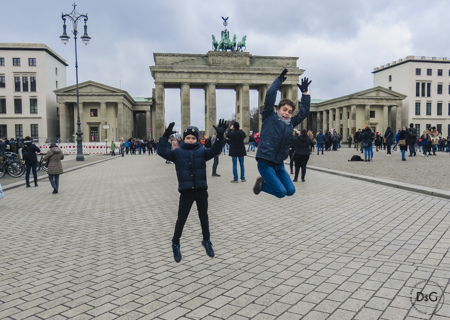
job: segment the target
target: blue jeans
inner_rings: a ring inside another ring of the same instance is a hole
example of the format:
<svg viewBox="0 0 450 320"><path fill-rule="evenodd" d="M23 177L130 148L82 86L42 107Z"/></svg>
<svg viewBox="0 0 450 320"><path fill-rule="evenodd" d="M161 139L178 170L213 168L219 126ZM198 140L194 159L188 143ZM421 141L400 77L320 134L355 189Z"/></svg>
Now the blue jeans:
<svg viewBox="0 0 450 320"><path fill-rule="evenodd" d="M373 145L370 145L368 149L369 149L369 153L370 159L373 159Z"/></svg>
<svg viewBox="0 0 450 320"><path fill-rule="evenodd" d="M322 151L322 155L325 149L325 145L323 144L317 144L317 153L318 155L321 149Z"/></svg>
<svg viewBox="0 0 450 320"><path fill-rule="evenodd" d="M401 150L402 158L403 160L405 158L406 150Z"/></svg>
<svg viewBox="0 0 450 320"><path fill-rule="evenodd" d="M438 145L432 145L432 151L434 154L437 150Z"/></svg>
<svg viewBox="0 0 450 320"><path fill-rule="evenodd" d="M364 156L365 160L369 160L370 158L370 152L369 147L365 148L364 149Z"/></svg>
<svg viewBox="0 0 450 320"><path fill-rule="evenodd" d="M265 162L258 161L258 170L265 182L261 186L261 191L271 194L279 198L282 198L286 196L292 196L295 192L295 187L290 177L283 164L273 166Z"/></svg>
<svg viewBox="0 0 450 320"><path fill-rule="evenodd" d="M232 157L233 169L234 180L237 181L238 181L237 163L237 159L239 159L240 169L241 176L241 180L245 180L245 174L244 161L244 157Z"/></svg>
<svg viewBox="0 0 450 320"><path fill-rule="evenodd" d="M59 175L53 175L49 174L48 176L52 187L57 190L59 189Z"/></svg>

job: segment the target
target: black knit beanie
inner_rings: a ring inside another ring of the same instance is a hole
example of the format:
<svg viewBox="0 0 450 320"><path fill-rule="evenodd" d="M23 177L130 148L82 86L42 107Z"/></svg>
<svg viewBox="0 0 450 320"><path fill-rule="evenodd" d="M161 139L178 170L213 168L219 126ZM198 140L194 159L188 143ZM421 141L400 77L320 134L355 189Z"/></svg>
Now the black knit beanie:
<svg viewBox="0 0 450 320"><path fill-rule="evenodd" d="M239 130L240 126L239 122L234 122L233 127L234 129Z"/></svg>
<svg viewBox="0 0 450 320"><path fill-rule="evenodd" d="M186 128L183 133L183 141L187 135L191 135L195 136L198 141L198 131L199 131L197 127L194 126L190 126Z"/></svg>

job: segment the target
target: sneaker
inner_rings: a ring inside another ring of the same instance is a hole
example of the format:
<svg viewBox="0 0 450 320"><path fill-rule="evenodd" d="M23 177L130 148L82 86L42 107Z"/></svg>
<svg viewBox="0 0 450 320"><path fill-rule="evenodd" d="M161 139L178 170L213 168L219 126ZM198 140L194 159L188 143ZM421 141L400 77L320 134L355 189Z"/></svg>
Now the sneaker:
<svg viewBox="0 0 450 320"><path fill-rule="evenodd" d="M254 194L258 195L261 191L260 186L264 181L264 179L260 176L256 179L253 189Z"/></svg>
<svg viewBox="0 0 450 320"><path fill-rule="evenodd" d="M220 175L218 174L211 174L213 175L211 176L220 177Z"/></svg>
<svg viewBox="0 0 450 320"><path fill-rule="evenodd" d="M293 179L293 182L297 182L298 180L297 179Z"/></svg>
<svg viewBox="0 0 450 320"><path fill-rule="evenodd" d="M204 241L203 239L202 244L205 248L206 252L209 257L214 257L215 254L212 248L212 244L210 240Z"/></svg>
<svg viewBox="0 0 450 320"><path fill-rule="evenodd" d="M241 179L241 182L246 182L246 180L245 179Z"/></svg>
<svg viewBox="0 0 450 320"><path fill-rule="evenodd" d="M229 182L234 183L238 183L238 180L232 180Z"/></svg>
<svg viewBox="0 0 450 320"><path fill-rule="evenodd" d="M181 254L180 248L180 244L172 244L172 248L174 256L174 259L177 263L180 262L182 257Z"/></svg>
<svg viewBox="0 0 450 320"><path fill-rule="evenodd" d="M54 190L52 193L53 194L57 194L58 192L58 191L55 187Z"/></svg>

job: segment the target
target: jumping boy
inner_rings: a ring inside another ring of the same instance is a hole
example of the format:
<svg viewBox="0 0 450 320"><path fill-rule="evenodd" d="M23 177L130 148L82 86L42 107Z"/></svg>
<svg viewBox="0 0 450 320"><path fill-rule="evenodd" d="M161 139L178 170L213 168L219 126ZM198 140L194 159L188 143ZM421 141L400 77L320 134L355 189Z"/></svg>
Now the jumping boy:
<svg viewBox="0 0 450 320"><path fill-rule="evenodd" d="M292 118L292 114L296 107L296 103L289 99L282 99L274 111L274 106L278 90L280 89L282 83L286 80L285 74L289 71L285 68L278 78L276 78L267 92L263 111L261 112L262 116L262 125L258 149L256 155L256 159L258 163L258 170L261 176L257 178L253 190L256 195L263 191L280 198L293 195L295 191L294 185L282 162L289 156L289 143L294 127L301 123L308 116L310 109L310 97L307 92L310 81L306 78L302 79L299 88L302 93L301 103L299 107L299 111L297 115Z"/></svg>
<svg viewBox="0 0 450 320"><path fill-rule="evenodd" d="M180 238L194 200L197 206L202 230L203 238L202 244L205 248L207 255L214 258L214 253L210 239L208 215L208 200L206 172L206 161L211 159L220 154L224 143L224 134L227 127L227 122L221 119L217 127L213 126L216 132L217 138L211 148L204 148L198 139L199 131L197 127L191 126L187 127L183 133L183 138L178 149L168 150L166 147L169 137L177 131L172 131L175 123L171 122L160 139L158 145L157 153L166 160L174 162L177 174L178 184L179 182L178 190L180 193L178 216L172 241L172 248L175 261L180 262L182 258L180 248Z"/></svg>

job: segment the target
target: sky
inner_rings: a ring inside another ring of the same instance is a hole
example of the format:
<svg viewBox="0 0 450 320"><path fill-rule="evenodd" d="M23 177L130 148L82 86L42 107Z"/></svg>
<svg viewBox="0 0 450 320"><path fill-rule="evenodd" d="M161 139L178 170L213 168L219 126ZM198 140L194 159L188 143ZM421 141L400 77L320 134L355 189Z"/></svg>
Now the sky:
<svg viewBox="0 0 450 320"><path fill-rule="evenodd" d="M77 12L88 15L88 32L92 39L89 45L78 44L79 82L90 80L125 90L133 97L150 97L155 84L148 67L154 65L153 53L175 53L206 54L211 48L211 34L218 38L224 28L221 16L229 17L227 29L240 39L247 34L247 52L253 55L298 57L297 67L305 70L304 76L312 80L310 91L312 99L330 99L373 87L372 69L410 55L433 57L450 56L450 25L447 14L450 10L450 1L389 0L319 0L315 1L285 0L277 2L265 0L128 0L76 0ZM58 39L62 32L61 13L71 13L73 0L0 0L0 42L31 43L44 43L67 61L67 85L75 84L75 61L73 36L66 46ZM204 91L197 89L191 89L191 124L204 129ZM234 90L217 90L217 118L229 119L234 111L235 95ZM178 89L166 89L166 123L173 122L180 123L180 94ZM250 91L250 108L257 108L257 91ZM68 26L67 30L70 37L72 29Z"/></svg>

